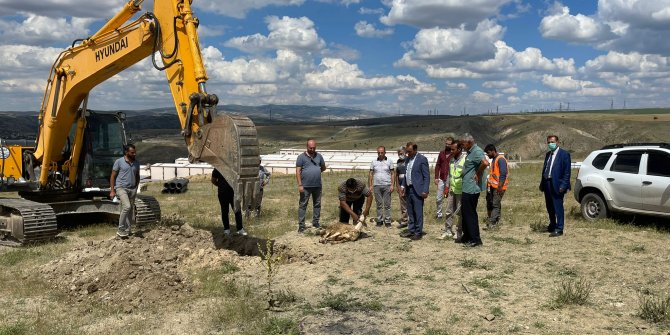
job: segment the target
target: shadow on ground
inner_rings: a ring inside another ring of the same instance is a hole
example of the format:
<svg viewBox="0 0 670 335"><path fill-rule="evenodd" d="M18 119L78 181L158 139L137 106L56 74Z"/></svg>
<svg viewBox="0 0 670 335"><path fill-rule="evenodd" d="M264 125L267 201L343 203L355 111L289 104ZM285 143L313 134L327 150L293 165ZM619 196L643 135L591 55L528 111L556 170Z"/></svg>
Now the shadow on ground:
<svg viewBox="0 0 670 335"><path fill-rule="evenodd" d="M216 249L225 249L234 251L241 256L254 256L261 257L266 253L268 245L268 240L254 237L252 236L240 236L232 233L230 236L225 236L223 227L218 227L211 231L213 241ZM270 241L270 248L274 245L274 241Z"/></svg>

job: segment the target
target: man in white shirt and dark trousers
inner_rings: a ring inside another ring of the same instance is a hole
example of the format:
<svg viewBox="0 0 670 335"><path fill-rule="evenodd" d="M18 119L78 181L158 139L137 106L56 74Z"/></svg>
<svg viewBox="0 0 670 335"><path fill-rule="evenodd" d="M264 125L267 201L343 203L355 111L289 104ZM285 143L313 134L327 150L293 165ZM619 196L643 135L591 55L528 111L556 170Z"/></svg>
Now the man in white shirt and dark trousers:
<svg viewBox="0 0 670 335"><path fill-rule="evenodd" d="M391 228L391 194L394 190L395 171L393 162L387 159L384 145L377 148L378 158L371 163L368 184L374 189L374 197L376 201L377 215L376 226L380 227L384 224L387 228Z"/></svg>

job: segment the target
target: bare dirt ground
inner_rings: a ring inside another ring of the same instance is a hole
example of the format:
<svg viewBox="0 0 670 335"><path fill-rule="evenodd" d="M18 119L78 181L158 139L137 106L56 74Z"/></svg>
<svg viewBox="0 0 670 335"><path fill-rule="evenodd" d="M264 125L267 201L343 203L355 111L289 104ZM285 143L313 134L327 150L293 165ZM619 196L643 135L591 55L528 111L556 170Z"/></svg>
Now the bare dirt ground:
<svg viewBox="0 0 670 335"><path fill-rule="evenodd" d="M485 247L468 249L449 241L439 241L440 225L430 224L423 240L411 241L398 236L398 229L370 228L366 237L355 242L332 245L319 244L317 235L288 233L274 241L285 260L278 270L275 282L277 290L291 290L301 301L281 307L280 313L297 316L303 334L421 334L439 331L452 334L478 333L567 334L657 334L667 332L662 326L650 324L636 316L639 295L645 287L669 291L668 258L668 237L652 232L624 232L581 228L568 230L565 236L554 239L523 226L503 226L500 230L483 233ZM197 269L218 267L225 263L239 266L239 271L229 274L232 280L253 282L260 290L267 272L260 264L257 247L265 242L248 236L228 238L186 225L154 228L142 236L122 241L113 239L86 242L39 268L39 275L56 289L66 294L73 303L95 302L122 306L127 318L134 314L139 315L149 306L167 306L192 301L191 313L202 313L205 305L194 292L200 284L191 274ZM594 287L588 305L557 308L551 306L552 294L562 280L578 278L586 278ZM208 333L197 318L167 332ZM178 318L180 313L166 311L164 319ZM305 311L304 304L312 305L315 310Z"/></svg>

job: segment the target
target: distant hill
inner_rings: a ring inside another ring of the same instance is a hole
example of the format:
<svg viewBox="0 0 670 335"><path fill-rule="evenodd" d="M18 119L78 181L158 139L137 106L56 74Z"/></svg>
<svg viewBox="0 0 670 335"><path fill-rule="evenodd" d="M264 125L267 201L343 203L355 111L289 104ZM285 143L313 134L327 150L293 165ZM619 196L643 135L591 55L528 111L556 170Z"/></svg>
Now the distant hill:
<svg viewBox="0 0 670 335"><path fill-rule="evenodd" d="M355 108L320 106L292 105L271 105L253 106L231 105L219 105L217 111L247 116L257 124L296 123L308 123L350 120L381 117L386 114ZM128 120L127 127L130 131L152 129L179 129L179 120L174 108L169 107L143 110L119 110L127 114ZM10 139L25 138L34 138L38 125L37 112L12 112L0 112L0 138Z"/></svg>
<svg viewBox="0 0 670 335"><path fill-rule="evenodd" d="M382 113L353 108L341 107L317 106L295 105L271 105L253 106L231 105L222 105L217 107L217 112L222 113L228 113L247 116L257 124L296 123L310 123L343 121L383 117L388 115ZM177 116L173 108L159 108L150 110L134 111L124 111L130 120L136 117L140 118L144 121L139 124L129 123L129 127L137 129L162 129L173 122L178 122ZM153 117L151 122L146 121L147 116Z"/></svg>
<svg viewBox="0 0 670 335"><path fill-rule="evenodd" d="M304 147L307 138L316 138L320 149L374 149L379 145L385 145L388 152L410 140L417 142L420 150L442 150L445 136L457 137L466 132L474 135L481 147L490 142L496 145L499 150L524 160L539 160L545 151L545 137L550 134L556 134L562 139L563 147L572 152L574 159L582 159L591 151L606 144L638 142L669 142L670 124L670 109L615 110L593 111L462 116L421 116L417 115L391 116L354 109L316 106L280 106L272 105L252 107L230 105L218 108L233 113L247 115L256 123L261 153L265 154L289 147ZM187 151L180 134L179 123L176 113L170 108L126 112L128 118L127 127L138 144L138 152L143 163L172 162L175 158L187 156ZM0 112L0 139L33 138L37 125L36 113L16 112ZM272 121L268 116L272 109Z"/></svg>

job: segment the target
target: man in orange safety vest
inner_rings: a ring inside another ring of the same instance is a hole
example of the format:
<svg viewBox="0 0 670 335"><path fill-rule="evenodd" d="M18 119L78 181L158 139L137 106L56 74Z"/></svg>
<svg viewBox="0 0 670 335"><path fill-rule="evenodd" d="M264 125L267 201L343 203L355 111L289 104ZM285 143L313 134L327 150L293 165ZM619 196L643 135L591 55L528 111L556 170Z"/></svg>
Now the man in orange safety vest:
<svg viewBox="0 0 670 335"><path fill-rule="evenodd" d="M484 150L487 156L491 159L490 172L487 182L487 192L486 197L488 217L487 229L498 227L500 222L501 210L501 201L508 186L509 178L509 174L508 163L504 155L498 153L496 147L492 144L488 144Z"/></svg>

